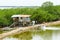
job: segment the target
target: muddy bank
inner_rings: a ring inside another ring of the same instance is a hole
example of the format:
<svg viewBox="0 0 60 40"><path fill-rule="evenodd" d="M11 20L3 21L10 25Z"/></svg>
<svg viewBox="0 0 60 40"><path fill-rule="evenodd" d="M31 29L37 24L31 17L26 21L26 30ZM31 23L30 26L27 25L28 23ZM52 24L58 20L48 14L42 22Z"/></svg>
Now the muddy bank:
<svg viewBox="0 0 60 40"><path fill-rule="evenodd" d="M42 23L43 24L47 26L60 26L60 21L56 21L52 22Z"/></svg>

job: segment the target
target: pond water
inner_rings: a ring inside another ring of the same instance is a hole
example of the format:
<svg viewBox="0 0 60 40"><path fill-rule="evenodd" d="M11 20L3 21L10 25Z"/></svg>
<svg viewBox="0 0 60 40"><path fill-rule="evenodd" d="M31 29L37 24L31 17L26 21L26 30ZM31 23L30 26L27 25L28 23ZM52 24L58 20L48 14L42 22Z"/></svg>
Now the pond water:
<svg viewBox="0 0 60 40"><path fill-rule="evenodd" d="M19 34L12 36L7 37L2 40L60 40L60 31L59 30L57 31L52 31L48 30L44 31L40 30L39 31L37 30L33 31L29 31Z"/></svg>

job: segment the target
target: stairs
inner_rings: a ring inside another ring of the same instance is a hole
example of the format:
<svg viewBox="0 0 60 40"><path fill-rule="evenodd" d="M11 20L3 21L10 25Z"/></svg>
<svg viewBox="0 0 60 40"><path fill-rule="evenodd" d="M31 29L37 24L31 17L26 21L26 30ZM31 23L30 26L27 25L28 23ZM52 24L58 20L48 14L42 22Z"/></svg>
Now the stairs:
<svg viewBox="0 0 60 40"><path fill-rule="evenodd" d="M9 27L15 26L16 23L17 25L17 22L13 22L15 23L12 23Z"/></svg>

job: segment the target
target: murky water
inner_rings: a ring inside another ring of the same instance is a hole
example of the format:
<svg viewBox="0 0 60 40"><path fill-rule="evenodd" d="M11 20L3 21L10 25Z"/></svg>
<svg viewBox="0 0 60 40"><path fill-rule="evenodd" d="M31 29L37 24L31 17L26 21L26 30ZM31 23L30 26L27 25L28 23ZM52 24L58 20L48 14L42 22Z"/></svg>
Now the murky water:
<svg viewBox="0 0 60 40"><path fill-rule="evenodd" d="M39 31L35 30L37 31L29 31L16 35L7 37L2 40L60 40L60 31L49 31L51 30L43 31Z"/></svg>

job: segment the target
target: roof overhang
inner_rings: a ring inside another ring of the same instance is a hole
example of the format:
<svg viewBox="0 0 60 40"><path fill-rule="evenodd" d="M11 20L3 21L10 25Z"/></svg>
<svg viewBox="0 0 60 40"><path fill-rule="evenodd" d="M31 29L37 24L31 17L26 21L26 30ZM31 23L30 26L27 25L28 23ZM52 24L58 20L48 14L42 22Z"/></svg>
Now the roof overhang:
<svg viewBox="0 0 60 40"><path fill-rule="evenodd" d="M30 17L32 15L13 15L11 16L12 18L17 17Z"/></svg>

